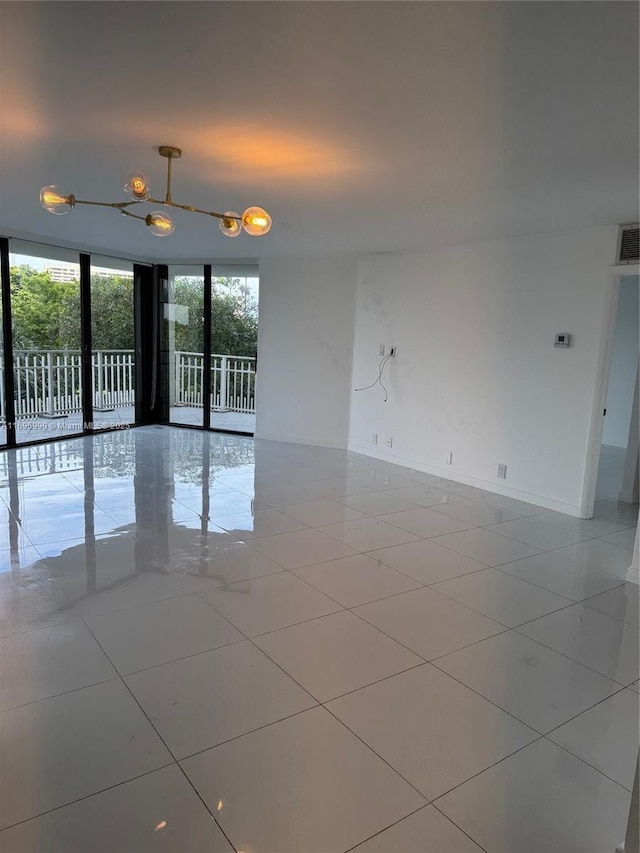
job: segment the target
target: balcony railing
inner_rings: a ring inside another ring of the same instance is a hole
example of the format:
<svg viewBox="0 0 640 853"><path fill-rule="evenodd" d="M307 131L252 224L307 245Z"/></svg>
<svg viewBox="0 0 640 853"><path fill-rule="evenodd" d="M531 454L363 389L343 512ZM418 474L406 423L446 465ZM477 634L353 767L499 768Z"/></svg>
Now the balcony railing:
<svg viewBox="0 0 640 853"><path fill-rule="evenodd" d="M44 417L64 417L82 410L81 387L81 356L79 351L50 351L14 351L15 410L17 419ZM135 369L134 352L130 350L102 350L92 353L92 381L94 411L104 411L133 406L135 402ZM210 382L212 411L255 412L255 358L212 354ZM203 354L176 351L170 378L170 405L203 408ZM4 363L0 358L0 395L4 388ZM5 419L5 407L3 398L1 420Z"/></svg>
<svg viewBox="0 0 640 853"><path fill-rule="evenodd" d="M248 413L255 413L255 358L212 354L210 383L211 393L211 409L217 411L230 411ZM188 352L175 352L175 380L172 384L175 395L171 405L183 405L202 408L203 404L203 354Z"/></svg>

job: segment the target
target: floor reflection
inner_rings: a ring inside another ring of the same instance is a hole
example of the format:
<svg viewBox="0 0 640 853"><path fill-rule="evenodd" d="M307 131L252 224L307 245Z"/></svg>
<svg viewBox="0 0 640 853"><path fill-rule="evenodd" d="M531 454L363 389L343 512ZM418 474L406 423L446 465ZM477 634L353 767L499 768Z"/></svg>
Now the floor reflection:
<svg viewBox="0 0 640 853"><path fill-rule="evenodd" d="M218 546L228 546L253 530L253 498L254 442L246 438L151 427L65 441L36 448L17 449L0 455L0 495L4 508L1 568L17 582L39 583L54 577L65 589L77 607L84 598L114 591L149 573L216 579L210 556ZM242 526L232 534L215 523L215 517L226 514L231 506L241 508ZM235 485L225 484L225 475L239 475Z"/></svg>
<svg viewBox="0 0 640 853"><path fill-rule="evenodd" d="M143 427L0 453L0 847L19 853L155 849L166 836L166 849L227 853L232 849L299 852L313 838L317 850L371 849L366 839L377 837L376 850L419 849L427 837L433 850L506 850L530 853L571 848L593 853L612 848L624 834L637 746L638 692L638 587L627 581L638 508L603 499L593 520L583 520L348 451L256 440L170 427Z"/></svg>

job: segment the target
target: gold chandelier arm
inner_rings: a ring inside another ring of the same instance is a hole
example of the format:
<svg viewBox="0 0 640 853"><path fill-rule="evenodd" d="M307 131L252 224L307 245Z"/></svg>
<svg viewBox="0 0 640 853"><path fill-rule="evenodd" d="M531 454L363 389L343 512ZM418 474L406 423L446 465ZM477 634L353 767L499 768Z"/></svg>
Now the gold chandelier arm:
<svg viewBox="0 0 640 853"><path fill-rule="evenodd" d="M201 209L191 206L177 203L170 200L160 200L151 197L147 199L147 203L158 204L168 206L213 217L220 219L233 219L241 222L241 216L229 216L226 214Z"/></svg>
<svg viewBox="0 0 640 853"><path fill-rule="evenodd" d="M120 212L124 215L144 221L147 225L148 216L141 216L133 213L129 211L124 208L120 208Z"/></svg>
<svg viewBox="0 0 640 853"><path fill-rule="evenodd" d="M119 209L125 212L124 208L141 203L138 201L130 201L109 203L103 202L85 200L81 200L73 198L73 204L76 205L80 204L85 205L109 207Z"/></svg>

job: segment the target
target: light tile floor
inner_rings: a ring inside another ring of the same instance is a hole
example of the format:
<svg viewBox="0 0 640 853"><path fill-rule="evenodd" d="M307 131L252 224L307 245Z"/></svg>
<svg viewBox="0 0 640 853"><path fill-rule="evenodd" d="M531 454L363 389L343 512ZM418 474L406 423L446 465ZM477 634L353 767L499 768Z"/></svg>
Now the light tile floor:
<svg viewBox="0 0 640 853"><path fill-rule="evenodd" d="M0 459L0 845L5 853L356 853L561 853L612 853L624 837L638 737L638 587L629 574L638 508L616 503L614 479L620 454L605 448L595 519L583 520L349 452L160 427L148 427L2 453Z"/></svg>

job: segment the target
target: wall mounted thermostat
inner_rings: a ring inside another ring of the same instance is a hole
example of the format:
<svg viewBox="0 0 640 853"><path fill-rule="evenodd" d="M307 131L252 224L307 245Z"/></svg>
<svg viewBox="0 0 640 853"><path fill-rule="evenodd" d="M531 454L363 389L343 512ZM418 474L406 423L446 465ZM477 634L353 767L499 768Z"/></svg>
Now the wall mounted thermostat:
<svg viewBox="0 0 640 853"><path fill-rule="evenodd" d="M571 335L568 333L559 333L555 335L554 346L558 348L568 348L570 345Z"/></svg>

